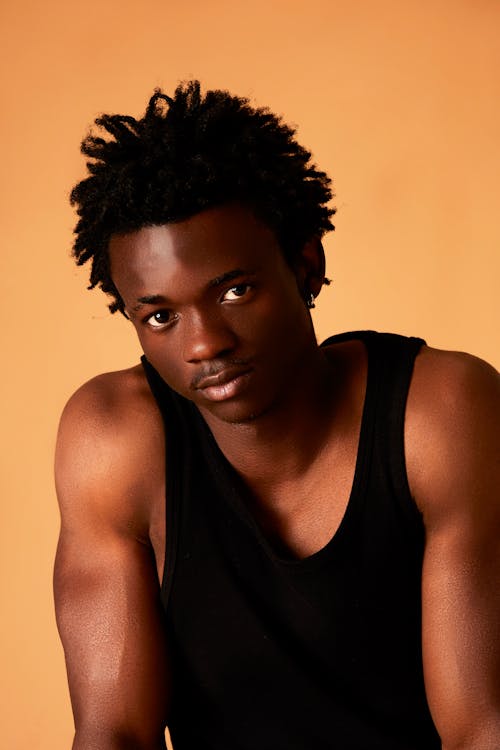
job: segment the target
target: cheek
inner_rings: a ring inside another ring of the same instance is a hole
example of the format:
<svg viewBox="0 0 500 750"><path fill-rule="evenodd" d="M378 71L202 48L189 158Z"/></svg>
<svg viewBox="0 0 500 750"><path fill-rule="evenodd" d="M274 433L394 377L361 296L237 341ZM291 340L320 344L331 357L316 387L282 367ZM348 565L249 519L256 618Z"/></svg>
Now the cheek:
<svg viewBox="0 0 500 750"><path fill-rule="evenodd" d="M258 325L265 338L273 339L276 343L293 338L297 337L301 338L301 331L308 332L310 328L310 317L304 304L296 290L292 290L287 293L274 297L267 297L259 311L258 320Z"/></svg>

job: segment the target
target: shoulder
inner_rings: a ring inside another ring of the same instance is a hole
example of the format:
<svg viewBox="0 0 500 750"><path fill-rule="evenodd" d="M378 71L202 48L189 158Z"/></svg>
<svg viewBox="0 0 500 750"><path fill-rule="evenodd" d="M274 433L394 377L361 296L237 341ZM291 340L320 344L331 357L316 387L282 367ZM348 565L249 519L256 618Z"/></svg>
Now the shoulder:
<svg viewBox="0 0 500 750"><path fill-rule="evenodd" d="M462 419L470 420L472 416L478 417L486 407L497 406L500 393L500 380L498 372L484 360L463 352L445 351L423 346L416 359L409 397L409 408L427 419L431 419L437 425L444 425L448 428Z"/></svg>
<svg viewBox="0 0 500 750"><path fill-rule="evenodd" d="M154 404L154 400L148 386L142 365L137 366L122 370L100 374L80 386L67 402L62 416L63 420L73 418L77 413L79 417L90 418L93 424L107 425L109 418L123 418L137 410L142 411L143 407Z"/></svg>
<svg viewBox="0 0 500 750"><path fill-rule="evenodd" d="M148 499L162 478L164 467L164 436L161 416L150 391L142 368L139 366L125 370L102 374L92 379L79 388L68 401L61 417L57 440L55 466L56 484L64 522L83 513L96 514L118 524L133 525L145 532L148 525Z"/></svg>
<svg viewBox="0 0 500 750"><path fill-rule="evenodd" d="M497 449L499 440L500 378L495 369L485 361L463 352L443 351L424 346L417 357L408 398L405 428L405 446L409 483L418 505L425 517L436 518L465 510L464 504L476 505L492 501L483 499L483 494L491 494L498 464Z"/></svg>

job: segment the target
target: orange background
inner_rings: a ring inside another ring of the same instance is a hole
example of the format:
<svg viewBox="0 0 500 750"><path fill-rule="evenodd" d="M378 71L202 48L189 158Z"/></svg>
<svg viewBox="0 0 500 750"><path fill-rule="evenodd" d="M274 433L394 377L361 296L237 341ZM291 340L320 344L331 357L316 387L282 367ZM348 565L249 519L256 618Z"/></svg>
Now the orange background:
<svg viewBox="0 0 500 750"><path fill-rule="evenodd" d="M87 271L77 270L69 257L74 219L66 197L72 185L84 173L78 145L92 119L102 110L141 115L155 85L170 91L180 79L199 77L205 87L223 87L273 108L299 127L298 139L313 150L316 162L334 176L337 231L325 240L333 286L325 290L314 313L320 338L337 331L367 327L421 335L434 346L472 351L499 366L497 289L500 276L499 176L500 172L500 6L497 0L256 0L251 4L225 0L175 2L114 0L80 3L19 1L3 3L1 28L3 61L1 136L1 282L3 374L2 413L1 603L2 691L0 702L1 745L11 749L69 750L73 730L62 653L56 633L51 592L52 563L59 524L52 484L52 455L57 419L66 398L82 382L96 373L135 364L140 354L127 321L108 315L104 295L85 292Z"/></svg>

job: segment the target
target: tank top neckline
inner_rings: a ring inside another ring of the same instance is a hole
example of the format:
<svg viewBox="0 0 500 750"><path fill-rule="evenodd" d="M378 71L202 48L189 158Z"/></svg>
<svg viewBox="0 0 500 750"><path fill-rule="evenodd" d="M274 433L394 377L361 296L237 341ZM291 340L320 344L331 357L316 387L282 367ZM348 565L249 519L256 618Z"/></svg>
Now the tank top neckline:
<svg viewBox="0 0 500 750"><path fill-rule="evenodd" d="M367 369L364 399L353 478L349 495L341 520L330 539L318 550L302 558L280 556L267 538L242 497L241 479L219 447L211 430L198 409L190 402L195 418L206 438L205 443L209 452L210 464L216 473L220 484L229 490L223 494L228 506L248 525L252 528L255 538L266 554L275 564L291 570L304 570L324 563L333 555L340 553L352 527L362 508L368 474L368 464L372 443L377 385L375 358L369 344L373 331L358 331L356 332L334 335L322 342L321 347L335 342L360 340L365 347L367 359Z"/></svg>

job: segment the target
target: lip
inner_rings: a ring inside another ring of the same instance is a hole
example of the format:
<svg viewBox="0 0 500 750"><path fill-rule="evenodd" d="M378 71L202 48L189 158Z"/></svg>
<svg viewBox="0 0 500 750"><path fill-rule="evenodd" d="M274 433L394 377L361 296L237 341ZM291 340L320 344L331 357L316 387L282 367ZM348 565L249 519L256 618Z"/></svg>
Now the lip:
<svg viewBox="0 0 500 750"><path fill-rule="evenodd" d="M203 379L197 386L197 390L201 391L204 397L211 401L223 401L238 395L245 389L252 372L251 368L242 369L228 368L217 374Z"/></svg>

